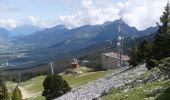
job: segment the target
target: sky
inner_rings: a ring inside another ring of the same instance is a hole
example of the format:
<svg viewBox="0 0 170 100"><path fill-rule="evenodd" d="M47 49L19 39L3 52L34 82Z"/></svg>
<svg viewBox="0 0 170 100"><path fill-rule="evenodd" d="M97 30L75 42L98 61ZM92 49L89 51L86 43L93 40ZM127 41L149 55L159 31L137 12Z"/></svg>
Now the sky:
<svg viewBox="0 0 170 100"><path fill-rule="evenodd" d="M59 24L63 24L69 28L73 28L88 24L93 25L101 24L108 21L113 21L121 18L128 24L135 27L139 30L143 30L147 28L152 26L156 26L156 22L158 22L164 8L168 0L0 0L0 27L8 28L9 29L26 24L29 24L40 27L52 27Z"/></svg>

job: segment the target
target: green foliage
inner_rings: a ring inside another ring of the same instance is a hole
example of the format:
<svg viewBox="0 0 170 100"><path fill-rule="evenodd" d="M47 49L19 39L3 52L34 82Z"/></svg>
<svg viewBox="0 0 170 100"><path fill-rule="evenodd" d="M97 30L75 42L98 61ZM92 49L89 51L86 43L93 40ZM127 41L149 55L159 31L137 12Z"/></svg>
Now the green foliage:
<svg viewBox="0 0 170 100"><path fill-rule="evenodd" d="M155 37L154 45L153 47L154 59L158 60L162 60L160 59L168 57L170 56L170 24L169 26L170 20L170 6L168 2L166 8L165 6L165 11L164 11L162 16L160 18L160 24L157 23L158 27L158 31Z"/></svg>
<svg viewBox="0 0 170 100"><path fill-rule="evenodd" d="M139 62L146 63L146 67L150 70L151 68L155 67L156 63L155 60L154 61L151 57L152 53L152 46L145 38L141 43L140 45L138 54Z"/></svg>
<svg viewBox="0 0 170 100"><path fill-rule="evenodd" d="M8 100L8 97L7 88L5 84L2 80L1 78L0 80L0 100Z"/></svg>
<svg viewBox="0 0 170 100"><path fill-rule="evenodd" d="M45 96L46 98L46 100L50 100L58 97L62 95L71 90L71 89L66 81L64 80L63 79L60 75L50 75L46 77L43 83L44 90L42 94L42 96Z"/></svg>
<svg viewBox="0 0 170 100"><path fill-rule="evenodd" d="M147 59L146 62L146 66L149 71L151 69L158 65L158 61L151 59Z"/></svg>
<svg viewBox="0 0 170 100"><path fill-rule="evenodd" d="M163 73L164 74L169 76L170 78L170 57L167 58L162 60L161 59L159 66L160 69Z"/></svg>
<svg viewBox="0 0 170 100"><path fill-rule="evenodd" d="M138 55L139 53L138 47L135 39L133 39L132 46L130 53L130 56L129 65L133 65L131 66L135 67L139 64L139 60L140 60Z"/></svg>
<svg viewBox="0 0 170 100"><path fill-rule="evenodd" d="M170 87L168 88L163 92L165 93L163 93L156 98L155 100L169 100L170 98Z"/></svg>
<svg viewBox="0 0 170 100"><path fill-rule="evenodd" d="M146 59L146 65L147 63L146 67L149 69L154 68L152 67L156 67L160 64L160 60L165 58L170 57L170 24L169 26L170 20L170 7L169 2L168 2L165 8L165 11L164 11L162 16L160 18L160 23L161 24L157 23L158 27L158 30L156 34L155 39L153 43L152 50L150 50L150 45L149 47L148 45L149 49L146 51L149 52L151 53L143 54ZM163 67L164 68L161 68L165 70L169 68L167 67ZM145 45L147 44L145 41Z"/></svg>
<svg viewBox="0 0 170 100"><path fill-rule="evenodd" d="M22 100L22 95L20 90L17 85L16 88L15 88L12 96L12 100Z"/></svg>
<svg viewBox="0 0 170 100"><path fill-rule="evenodd" d="M145 38L141 44L140 45L139 50L139 54L140 58L139 56L140 60L140 61L145 62L149 59L152 51L152 46Z"/></svg>
<svg viewBox="0 0 170 100"><path fill-rule="evenodd" d="M137 83L131 86L131 88L127 88L129 85L127 87L123 88L113 89L110 91L109 92L109 93L101 97L102 99L103 100L151 100L150 96L149 98L148 96L148 92L149 92L154 89L158 87L166 88L170 86L169 81L167 80L162 81L156 80L155 81L147 83L148 84L139 84ZM164 95L164 99L163 98L161 99L157 99L155 100L169 100L169 97L170 95L167 94L169 94L168 90L165 91L168 91L162 94L163 96L163 94L166 95L166 99L165 98L165 97ZM127 92L122 91L124 90L127 89ZM159 95L158 93L156 96Z"/></svg>

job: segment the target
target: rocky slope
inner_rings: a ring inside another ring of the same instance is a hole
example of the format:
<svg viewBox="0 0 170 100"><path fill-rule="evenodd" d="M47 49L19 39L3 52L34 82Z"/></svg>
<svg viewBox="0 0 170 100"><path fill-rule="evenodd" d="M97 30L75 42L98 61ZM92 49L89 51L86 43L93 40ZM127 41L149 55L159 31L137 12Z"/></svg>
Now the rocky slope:
<svg viewBox="0 0 170 100"><path fill-rule="evenodd" d="M131 83L137 78L144 74L147 69L146 70L145 65L141 65L137 67L129 70L123 69L125 70L117 70L116 73L111 74L93 81L86 84L73 89L72 90L72 91L54 100L90 100L98 98L104 94L106 94L110 89L115 88L115 89L125 85L129 83Z"/></svg>

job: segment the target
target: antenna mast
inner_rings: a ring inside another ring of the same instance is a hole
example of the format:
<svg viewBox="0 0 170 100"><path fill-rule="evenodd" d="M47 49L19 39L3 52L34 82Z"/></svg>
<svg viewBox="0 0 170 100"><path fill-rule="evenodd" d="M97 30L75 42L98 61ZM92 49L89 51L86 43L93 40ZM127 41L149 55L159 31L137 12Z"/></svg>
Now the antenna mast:
<svg viewBox="0 0 170 100"><path fill-rule="evenodd" d="M122 25L123 27L123 23L122 19L120 19L118 29L118 33L117 46L117 69L122 68L122 61L123 47L123 29Z"/></svg>

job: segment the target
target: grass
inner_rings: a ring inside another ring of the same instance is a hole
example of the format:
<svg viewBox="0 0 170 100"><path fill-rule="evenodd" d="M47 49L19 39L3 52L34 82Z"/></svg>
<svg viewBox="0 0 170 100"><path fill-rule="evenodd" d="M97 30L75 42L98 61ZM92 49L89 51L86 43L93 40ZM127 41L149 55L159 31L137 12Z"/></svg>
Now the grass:
<svg viewBox="0 0 170 100"><path fill-rule="evenodd" d="M134 87L127 90L127 92L125 92L122 90L117 89L117 90L114 89L112 90L106 95L102 97L101 96L102 100L120 100L124 99L129 100L144 100L144 98L148 98L148 100L150 100L148 96L148 92L153 89L159 87L167 88L169 85L170 87L170 85L169 81L160 81L159 80L146 84L139 84L135 86ZM159 100L165 100L163 99L156 99ZM166 93L165 95L167 95Z"/></svg>
<svg viewBox="0 0 170 100"><path fill-rule="evenodd" d="M67 81L71 88L72 87L73 87L81 85L93 80L94 80L103 76L107 74L109 72L105 71L95 71L89 68L84 69L84 68L80 70L84 73L83 74L77 75L62 75L63 78ZM40 76L35 78L34 78L25 82L23 82L19 85L21 86L25 89L31 93L35 93L40 92L43 90L43 86L42 85L45 78L45 76Z"/></svg>
<svg viewBox="0 0 170 100"><path fill-rule="evenodd" d="M94 80L103 76L106 75L107 72L103 71L98 71L100 72L96 72L83 76L78 76L74 75L68 76L63 76L63 77L68 83L71 87L75 87L80 85L85 84L90 81Z"/></svg>
<svg viewBox="0 0 170 100"><path fill-rule="evenodd" d="M26 99L27 100L45 100L45 97L41 96L38 96L38 97Z"/></svg>
<svg viewBox="0 0 170 100"><path fill-rule="evenodd" d="M9 81L5 83L7 84L6 85L9 93L12 93L15 88L17 84L17 83Z"/></svg>
<svg viewBox="0 0 170 100"><path fill-rule="evenodd" d="M158 95L155 100L169 100L170 98L170 85L165 91L164 93Z"/></svg>
<svg viewBox="0 0 170 100"><path fill-rule="evenodd" d="M13 93L13 91L15 88L17 84L17 83L9 81L7 83L6 81L6 86L8 90L8 96L11 97L12 97Z"/></svg>
<svg viewBox="0 0 170 100"><path fill-rule="evenodd" d="M35 93L39 92L43 90L43 85L42 87L43 83L43 82L45 78L45 76L41 76L34 78L25 82L23 82L19 85L31 93Z"/></svg>
<svg viewBox="0 0 170 100"><path fill-rule="evenodd" d="M90 81L94 80L103 76L104 76L110 72L106 71L94 71L93 69L87 68L82 68L80 69L83 73L84 74L74 75L62 75L62 76L68 83L72 88L80 85L85 84ZM40 77L32 78L32 79L25 82L20 83L21 88L22 87L30 93L35 93L43 91L43 82L46 76L38 76ZM46 99L42 96L39 96L35 98L30 98L26 100L44 100ZM12 83L9 83L8 85L9 89L12 85Z"/></svg>

